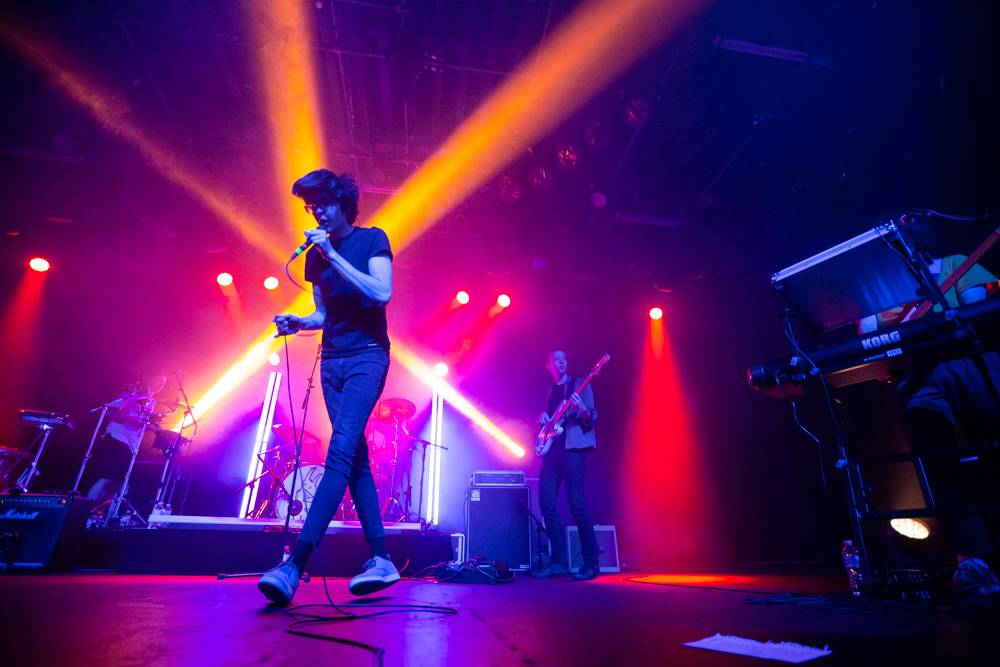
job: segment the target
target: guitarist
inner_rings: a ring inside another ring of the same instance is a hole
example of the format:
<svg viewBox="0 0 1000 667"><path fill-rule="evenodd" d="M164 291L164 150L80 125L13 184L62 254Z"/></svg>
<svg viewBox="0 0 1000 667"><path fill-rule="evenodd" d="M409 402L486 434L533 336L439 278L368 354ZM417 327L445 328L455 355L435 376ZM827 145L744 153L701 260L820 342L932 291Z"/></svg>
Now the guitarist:
<svg viewBox="0 0 1000 667"><path fill-rule="evenodd" d="M533 573L539 577L569 575L565 534L557 510L558 487L565 479L568 502L579 532L583 554L583 563L580 570L572 576L576 581L596 578L598 571L598 550L595 532L586 508L585 495L585 465L588 454L594 450L596 443L594 425L597 415L592 387L588 384L580 395L574 392L576 381L567 373L568 361L566 353L560 349L555 349L550 353L547 367L552 376L554 384L549 394L546 410L539 416L539 426L547 424L562 402L569 401L571 407L565 414L562 431L543 458L539 484L539 499L546 529L552 549L552 559L546 567Z"/></svg>

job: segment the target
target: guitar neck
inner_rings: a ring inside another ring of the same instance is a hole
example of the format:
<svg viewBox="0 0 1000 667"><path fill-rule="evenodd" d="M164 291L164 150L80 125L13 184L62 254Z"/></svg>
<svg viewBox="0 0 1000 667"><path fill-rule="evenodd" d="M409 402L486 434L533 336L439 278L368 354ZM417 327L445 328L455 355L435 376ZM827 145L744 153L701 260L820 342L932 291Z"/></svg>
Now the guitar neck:
<svg viewBox="0 0 1000 667"><path fill-rule="evenodd" d="M552 418L552 422L562 418L568 410L571 404L570 400L564 400L562 406L557 410L555 415ZM593 371L584 378L574 390L574 393L578 394L587 386L594 376Z"/></svg>

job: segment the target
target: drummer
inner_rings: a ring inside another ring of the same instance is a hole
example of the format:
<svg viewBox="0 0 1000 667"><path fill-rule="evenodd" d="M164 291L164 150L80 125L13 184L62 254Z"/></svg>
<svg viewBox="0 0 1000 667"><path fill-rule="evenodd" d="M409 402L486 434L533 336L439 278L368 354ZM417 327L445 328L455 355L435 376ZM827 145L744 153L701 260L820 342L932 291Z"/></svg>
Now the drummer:
<svg viewBox="0 0 1000 667"><path fill-rule="evenodd" d="M97 476L86 493L87 497L99 504L112 499L119 490L131 457L139 449L146 425L150 420L157 395L162 391L167 381L166 376L156 375L143 382L132 385L107 406L113 409L109 414L109 421L103 438L96 442L89 470Z"/></svg>

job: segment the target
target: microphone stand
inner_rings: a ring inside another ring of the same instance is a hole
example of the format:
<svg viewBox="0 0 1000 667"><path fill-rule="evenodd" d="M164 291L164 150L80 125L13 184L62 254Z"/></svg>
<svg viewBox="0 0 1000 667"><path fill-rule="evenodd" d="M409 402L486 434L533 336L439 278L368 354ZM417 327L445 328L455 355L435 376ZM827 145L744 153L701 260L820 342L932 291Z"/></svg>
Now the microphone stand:
<svg viewBox="0 0 1000 667"><path fill-rule="evenodd" d="M297 432L295 438L295 462L292 475L292 483L289 495L283 532L286 536L290 531L290 523L293 507L296 502L294 495L301 458L301 451L309 402L314 385L314 377L321 358L322 344L317 345L317 351L312 370L308 378L305 394L302 406L303 418L303 428L297 431L294 420L294 411L293 406L289 405L289 411L292 416L293 432ZM234 578L260 577L264 572L246 572L244 573L220 573L216 575L219 580ZM301 572L302 581L309 582L311 578L307 572ZM286 544L285 549L285 560L291 556ZM288 360L286 347L286 361Z"/></svg>
<svg viewBox="0 0 1000 667"><path fill-rule="evenodd" d="M299 469L301 462L301 452L309 403L314 384L314 376L321 360L322 344L318 344L317 350L312 369L308 379L302 407L303 418L302 427L296 435L295 452L295 461L292 476L292 483L289 492L288 508L285 519L284 532L288 534L293 504L295 500L295 491ZM293 409L290 404L289 409L293 415ZM292 421L294 430L294 416Z"/></svg>
<svg viewBox="0 0 1000 667"><path fill-rule="evenodd" d="M442 450L448 450L448 447L428 441L424 439L409 436L411 440L423 446L421 452L420 492L418 498L418 509L417 516L422 528L430 525L428 521L422 516L422 505L424 496L425 480L426 458L426 452L428 446L436 447Z"/></svg>

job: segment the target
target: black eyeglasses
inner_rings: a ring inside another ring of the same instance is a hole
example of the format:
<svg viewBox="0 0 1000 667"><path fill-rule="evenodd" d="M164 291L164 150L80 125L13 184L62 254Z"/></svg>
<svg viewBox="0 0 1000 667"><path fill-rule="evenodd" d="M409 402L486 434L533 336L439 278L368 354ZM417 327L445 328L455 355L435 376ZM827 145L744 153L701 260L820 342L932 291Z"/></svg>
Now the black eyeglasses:
<svg viewBox="0 0 1000 667"><path fill-rule="evenodd" d="M337 202L320 202L322 203L309 204L305 204L304 209L308 214L313 215L321 208L327 208L337 206Z"/></svg>

